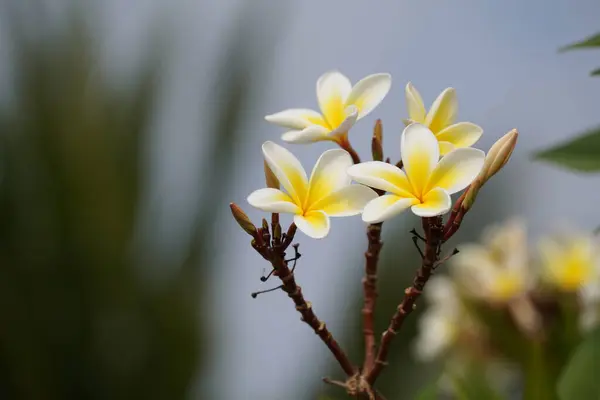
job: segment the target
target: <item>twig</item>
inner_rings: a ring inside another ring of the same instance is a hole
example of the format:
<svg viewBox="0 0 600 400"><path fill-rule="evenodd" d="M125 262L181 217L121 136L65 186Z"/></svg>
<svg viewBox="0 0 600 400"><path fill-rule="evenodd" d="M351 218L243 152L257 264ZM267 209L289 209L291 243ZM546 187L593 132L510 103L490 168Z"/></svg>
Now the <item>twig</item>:
<svg viewBox="0 0 600 400"><path fill-rule="evenodd" d="M344 371L349 376L355 374L356 369L327 328L324 322L319 320L312 309L310 302L306 301L303 295L301 288L296 282L294 277L281 254L274 254L271 260L273 267L278 271L277 275L282 282L283 289L293 301L297 310L302 316L302 321L309 325L325 344L334 356Z"/></svg>
<svg viewBox="0 0 600 400"><path fill-rule="evenodd" d="M362 309L365 352L365 357L362 371L363 375L372 369L375 361L376 349L376 344L374 326L374 312L377 296L378 296L376 287L377 279L377 268L380 252L383 244L380 240L381 236L382 222L375 224L370 224L367 229L368 248L365 254L365 275L362 280L364 293L364 305Z"/></svg>
<svg viewBox="0 0 600 400"><path fill-rule="evenodd" d="M301 288L296 282L293 272L291 271L285 258L285 251L293 240L296 230L295 224L292 224L288 230L281 245L277 246L267 243L268 231L263 233L264 241L260 243L252 243L255 250L261 254L265 259L269 260L272 266L276 271L276 275L282 282L281 288L293 301L297 310L301 315L301 320L311 327L332 353L348 377L356 374L357 370L327 328L324 322L320 321L312 309L311 303L305 300Z"/></svg>
<svg viewBox="0 0 600 400"><path fill-rule="evenodd" d="M442 217L433 217L431 218L423 218L423 223L426 234L426 244L424 257L411 286L406 289L404 298L398 307L396 312L393 316L387 329L383 334L378 352L373 369L367 375L365 380L372 386L381 372L387 364L387 359L391 343L398 330L401 328L407 315L411 313L415 307L415 303L420 296L427 282L432 274L435 264L438 260L443 234Z"/></svg>
<svg viewBox="0 0 600 400"><path fill-rule="evenodd" d="M347 137L343 137L338 143L341 148L347 151L350 155L354 164L358 164L361 162L360 157L356 151L354 149L350 143Z"/></svg>

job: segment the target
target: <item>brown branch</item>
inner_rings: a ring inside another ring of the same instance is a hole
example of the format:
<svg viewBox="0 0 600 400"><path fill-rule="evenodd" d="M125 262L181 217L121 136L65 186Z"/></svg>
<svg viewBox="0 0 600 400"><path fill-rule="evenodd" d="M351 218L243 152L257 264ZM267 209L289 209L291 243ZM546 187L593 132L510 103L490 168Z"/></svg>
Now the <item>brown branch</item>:
<svg viewBox="0 0 600 400"><path fill-rule="evenodd" d="M349 376L356 374L356 369L327 328L324 322L319 320L312 309L311 303L305 300L300 286L296 283L294 275L290 270L284 259L284 256L280 254L275 254L271 260L273 266L276 270L278 276L281 280L283 285L283 289L293 301L296 306L296 310L302 315L302 321L309 325L325 344L334 356L344 371Z"/></svg>
<svg viewBox="0 0 600 400"><path fill-rule="evenodd" d="M281 280L282 284L281 288L293 301L297 310L301 315L301 320L311 327L332 353L348 377L356 374L357 370L327 328L324 322L320 321L313 311L311 304L305 299L300 286L296 282L294 274L289 268L288 263L285 259L285 251L289 245L293 240L296 229L295 224L292 224L286 233L285 238L281 245L276 245L272 244L267 241L268 233L263 232L264 237L261 243L257 243L253 246L265 259L269 260L275 270L275 275ZM274 221L276 225L279 225L278 221Z"/></svg>
<svg viewBox="0 0 600 400"><path fill-rule="evenodd" d="M377 296L378 296L376 288L377 278L377 267L379 258L379 254L383 244L380 239L381 235L382 223L370 224L367 229L368 247L365 257L365 276L362 280L364 292L364 305L362 309L365 352L365 357L362 372L364 374L368 373L373 367L375 361L376 347L374 320L374 312Z"/></svg>
<svg viewBox="0 0 600 400"><path fill-rule="evenodd" d="M425 253L420 267L417 271L416 275L411 286L406 289L404 298L398 307L389 324L387 330L383 333L378 353L373 367L366 377L368 384L373 385L379 375L387 364L388 355L392 341L397 332L402 326L407 315L411 313L416 306L416 301L420 296L427 282L432 274L435 264L439 260L440 248L442 242L443 234L442 217L433 217L431 218L424 218L424 223L426 235L426 240Z"/></svg>
<svg viewBox="0 0 600 400"><path fill-rule="evenodd" d="M360 157L350 143L347 137L347 136L341 138L338 142L339 146L343 149L347 151L351 156L352 160L354 164L359 164L361 161Z"/></svg>

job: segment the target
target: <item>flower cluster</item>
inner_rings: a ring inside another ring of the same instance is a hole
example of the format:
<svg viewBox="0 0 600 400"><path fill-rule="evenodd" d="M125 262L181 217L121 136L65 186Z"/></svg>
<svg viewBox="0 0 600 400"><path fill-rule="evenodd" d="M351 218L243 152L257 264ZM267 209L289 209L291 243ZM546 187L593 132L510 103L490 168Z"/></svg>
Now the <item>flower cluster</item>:
<svg viewBox="0 0 600 400"><path fill-rule="evenodd" d="M452 361L452 367L455 371L457 357L466 362L477 360L484 366L501 358L512 365L528 362L521 359L519 351L533 347L536 342L549 349L550 354L560 354L554 349L575 346L580 335L600 324L600 251L596 237L578 231L543 237L533 252L529 246L523 220L512 219L503 225L490 227L483 236L481 243L461 245L460 252L449 262L449 276L437 276L430 281L429 308L420 321L420 334L415 344L416 356L425 361L443 356ZM512 347L519 343L526 343L521 349ZM566 338L564 332L570 332Z"/></svg>
<svg viewBox="0 0 600 400"><path fill-rule="evenodd" d="M330 227L329 217L346 216L361 214L364 221L370 223L382 222L409 208L419 217L432 217L447 213L452 209L451 195L471 186L472 192L484 183L485 179L479 179L481 185L470 185L481 175L489 161L482 150L470 148L481 136L482 128L469 122L456 123L457 105L455 90L451 87L443 91L427 113L419 92L410 83L405 87L409 118L405 120L406 126L400 137L401 160L396 164L380 161L360 162L349 144L348 133L355 123L368 114L385 98L391 87L390 74L376 74L368 76L352 86L348 78L336 70L323 74L318 80L316 90L320 113L309 109L289 109L267 116L265 120L290 129L281 136L288 143L308 143L320 141L333 141L342 149L328 150L320 156L309 178L299 161L286 149L272 142L266 142L262 147L268 173L275 177L282 188L271 186L254 192L247 198L250 205L267 212L293 214L297 228L312 238L323 238L328 234ZM517 137L509 142L509 149L501 155L506 163ZM381 149L381 132L375 137L377 148Z"/></svg>
<svg viewBox="0 0 600 400"><path fill-rule="evenodd" d="M340 72L332 71L321 76L317 83L317 96L320 112L307 109L289 109L267 116L266 121L288 128L281 138L289 143L333 142L339 147L325 151L319 158L309 176L297 158L287 149L271 141L262 144L266 187L252 192L247 200L254 207L271 214L271 223L264 219L258 229L236 203L230 205L233 216L242 229L252 237L251 246L265 260L271 264L272 270L261 282L273 275L282 282L278 287L253 293L252 297L281 288L290 297L303 320L325 344L346 375L346 381L323 380L341 387L353 398L382 398L374 385L385 366L392 340L416 304L434 270L457 252L442 258L442 246L459 228L462 220L473 204L481 187L509 161L518 137L516 130L509 132L496 142L487 154L472 147L483 133L481 127L468 122L456 122L457 104L455 91L451 88L444 90L427 111L417 90L410 83L405 87L409 118L399 138L401 160L395 163L384 157L382 122L377 119L371 139L372 161L363 162L349 141L349 132L356 122L374 110L392 88L390 74L377 74L366 77L354 85ZM299 257L298 244L292 244L297 230L314 239L324 238L330 232L330 218L359 215L367 225L368 246L365 253L364 304L362 310L365 351L362 365L356 367L315 312L296 281L294 270ZM423 234L413 231L413 239L422 257L412 285L404 290L404 296L377 344L373 318L377 294L377 266L381 247L381 224L408 209L421 218ZM460 300L453 281L432 281L431 298L439 305L421 322L428 327L420 352L432 358L469 331L472 337L481 337L483 331ZM519 281L520 264L511 259L509 271L501 272L488 283L493 301L507 301L528 290L529 281ZM293 214L293 221L284 234L280 221L280 213ZM464 191L453 204L451 195ZM289 258L290 245L294 250L294 256ZM461 319L460 327L454 323ZM511 237L502 240L519 240Z"/></svg>

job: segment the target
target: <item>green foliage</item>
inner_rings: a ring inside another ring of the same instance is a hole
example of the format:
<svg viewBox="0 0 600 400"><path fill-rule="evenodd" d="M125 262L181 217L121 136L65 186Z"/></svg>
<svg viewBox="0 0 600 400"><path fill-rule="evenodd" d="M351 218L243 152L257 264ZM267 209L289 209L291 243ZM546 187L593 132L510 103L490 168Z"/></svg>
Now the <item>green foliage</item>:
<svg viewBox="0 0 600 400"><path fill-rule="evenodd" d="M415 396L415 400L437 400L439 397L439 390L437 384L433 383L425 387L420 391L418 393L416 397Z"/></svg>
<svg viewBox="0 0 600 400"><path fill-rule="evenodd" d="M563 46L558 50L562 52L571 50L580 49L593 48L600 47L600 32L599 32L584 39L578 42L573 43L569 45Z"/></svg>
<svg viewBox="0 0 600 400"><path fill-rule="evenodd" d="M586 339L578 346L569 362L564 369L558 381L557 387L558 395L561 400L570 400L574 399L589 400L595 400L600 398L600 382L598 379L598 365L600 358L600 329L597 329L588 335Z"/></svg>
<svg viewBox="0 0 600 400"><path fill-rule="evenodd" d="M545 150L539 152L533 155L537 159L553 163L569 169L584 172L596 172L600 171L600 127L596 127L575 138Z"/></svg>
<svg viewBox="0 0 600 400"><path fill-rule="evenodd" d="M95 64L94 43L81 15L66 18L71 25L57 27L53 35L31 24L29 18L1 7L12 58L2 62L12 62L16 96L0 110L0 280L0 398L39 399L180 399L186 397L200 367L205 350L200 296L205 279L200 279L212 266L209 235L216 215L214 210L222 195L232 163L223 155L231 153L242 107L246 98L251 66L243 57L231 58L240 50L231 48L219 70L225 83L215 107L217 139L212 143L207 164L212 166L210 188L196 212L195 233L185 251L184 262L169 262L165 250L140 242L139 226L152 229L157 221L141 212L147 191L144 184L151 180L147 150L150 138L147 132L156 110L160 83L161 48L155 40L151 55L126 90L114 88ZM158 283L149 279L147 269L164 271L167 278Z"/></svg>

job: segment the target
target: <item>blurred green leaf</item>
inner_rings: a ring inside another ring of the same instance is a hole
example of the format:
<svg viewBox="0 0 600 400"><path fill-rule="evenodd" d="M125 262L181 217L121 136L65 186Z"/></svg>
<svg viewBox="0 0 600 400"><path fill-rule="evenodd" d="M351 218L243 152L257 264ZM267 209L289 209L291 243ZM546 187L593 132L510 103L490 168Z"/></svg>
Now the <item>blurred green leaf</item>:
<svg viewBox="0 0 600 400"><path fill-rule="evenodd" d="M590 74L590 76L599 76L600 74L600 68L593 70Z"/></svg>
<svg viewBox="0 0 600 400"><path fill-rule="evenodd" d="M419 392L415 398L415 400L437 400L439 397L439 391L438 387L436 383L432 383L424 388Z"/></svg>
<svg viewBox="0 0 600 400"><path fill-rule="evenodd" d="M587 336L575 351L571 359L566 366L560 376L557 387L558 395L561 400L595 400L600 399L600 381L598 378L598 368L600 361L600 327Z"/></svg>
<svg viewBox="0 0 600 400"><path fill-rule="evenodd" d="M596 127L575 138L534 154L534 158L540 160L556 164L569 169L584 172L595 172L600 171L600 127Z"/></svg>
<svg viewBox="0 0 600 400"><path fill-rule="evenodd" d="M600 33L596 34L588 37L581 41L564 46L559 49L560 53L561 52L577 49L591 48L600 47Z"/></svg>

